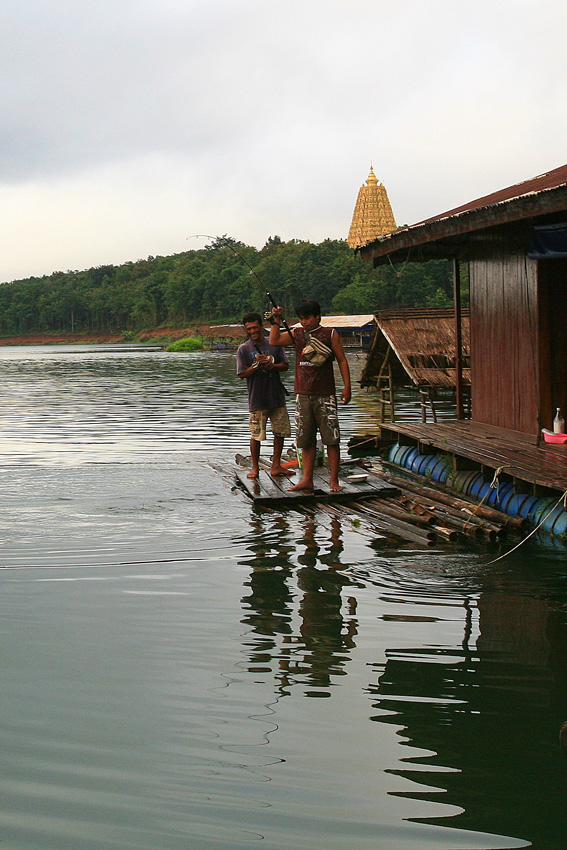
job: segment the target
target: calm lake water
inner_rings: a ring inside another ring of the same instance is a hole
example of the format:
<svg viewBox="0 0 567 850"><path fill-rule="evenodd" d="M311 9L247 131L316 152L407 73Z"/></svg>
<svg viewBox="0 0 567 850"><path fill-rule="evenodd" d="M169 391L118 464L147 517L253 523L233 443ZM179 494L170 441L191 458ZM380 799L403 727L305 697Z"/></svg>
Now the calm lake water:
<svg viewBox="0 0 567 850"><path fill-rule="evenodd" d="M532 847L542 850L565 849L564 809L567 790L567 763L558 746L559 725L567 718L566 623L567 555L549 545L531 544L492 566L488 563L505 549L423 550L384 542L351 523L297 513L259 514L214 465L232 463L236 452L249 453L245 388L236 378L234 353L170 354L158 351L71 346L52 348L1 348L0 463L3 508L0 512L1 712L0 735L0 845L3 850L290 850L452 850ZM360 391L342 414L344 446L351 435L373 429L374 399ZM355 373L363 360L350 354Z"/></svg>

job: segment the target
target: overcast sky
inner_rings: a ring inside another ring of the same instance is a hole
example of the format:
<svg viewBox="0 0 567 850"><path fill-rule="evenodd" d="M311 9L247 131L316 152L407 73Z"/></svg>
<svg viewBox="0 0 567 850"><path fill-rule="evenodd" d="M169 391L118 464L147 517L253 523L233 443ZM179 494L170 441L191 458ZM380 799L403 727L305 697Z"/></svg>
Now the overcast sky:
<svg viewBox="0 0 567 850"><path fill-rule="evenodd" d="M0 281L179 252L206 244L206 240L187 240L193 234L228 235L259 247L272 235L316 241L347 236L358 189L367 177L370 164L386 187L397 223L412 223L567 163L567 63L565 59L567 4L561 0L275 0L3 0L0 9Z"/></svg>

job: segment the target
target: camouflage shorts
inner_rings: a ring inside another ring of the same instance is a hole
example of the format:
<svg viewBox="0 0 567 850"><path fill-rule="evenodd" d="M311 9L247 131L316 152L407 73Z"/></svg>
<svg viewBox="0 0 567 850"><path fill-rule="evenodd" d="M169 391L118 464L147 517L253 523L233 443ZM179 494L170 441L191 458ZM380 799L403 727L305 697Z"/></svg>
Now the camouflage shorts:
<svg viewBox="0 0 567 850"><path fill-rule="evenodd" d="M296 413L295 417L296 433L296 444L298 448L309 448L316 445L318 429L325 445L338 445L340 441L340 434L337 410L337 400L335 395L327 396L319 396L298 394L296 398Z"/></svg>
<svg viewBox="0 0 567 850"><path fill-rule="evenodd" d="M264 410L250 412L249 419L249 424L252 438L260 442L266 440L266 426L269 418L273 435L284 438L290 436L291 430L289 418L285 405L280 407Z"/></svg>

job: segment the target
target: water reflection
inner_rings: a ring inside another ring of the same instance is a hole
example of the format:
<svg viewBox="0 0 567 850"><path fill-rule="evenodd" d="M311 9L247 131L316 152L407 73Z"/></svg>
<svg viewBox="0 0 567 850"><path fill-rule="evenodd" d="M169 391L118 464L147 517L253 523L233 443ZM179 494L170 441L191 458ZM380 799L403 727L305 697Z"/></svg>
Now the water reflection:
<svg viewBox="0 0 567 850"><path fill-rule="evenodd" d="M415 815L407 808L406 819L443 831L434 833L437 847L544 847L556 850L563 846L563 830L556 816L567 788L565 766L557 741L559 726L566 715L564 669L566 611L549 599L549 586L525 580L511 582L507 569L484 575L478 559L451 565L429 555L413 564L385 562L373 581L385 607L377 642L384 647L384 659L373 664L377 676L364 691L372 703L369 721L395 728L401 750L383 772L405 783L388 789L389 796L420 803ZM279 699L300 688L305 696L338 698L335 687L355 663L360 625L361 571L348 561L342 524L315 514L300 521L281 516L253 516L247 556L239 562L251 571L244 585L251 591L242 598L248 673L275 686L274 720L280 715ZM372 753L372 735L367 733L368 754ZM351 710L357 703L351 682ZM361 764L365 761L359 750L352 754ZM412 644L421 633L430 639ZM396 646L395 633L404 637ZM532 816L523 817L527 806Z"/></svg>
<svg viewBox="0 0 567 850"><path fill-rule="evenodd" d="M245 395L234 375L234 354L98 351L35 350L0 352L3 386L0 429L3 505L0 530L3 722L0 728L3 844L17 849L162 850L240 850L258 839L274 850L291 847L408 850L534 846L554 850L563 846L563 811L567 766L558 746L558 728L567 717L565 552L534 545L491 567L481 548L450 554L390 545L319 508L308 514L258 512L215 470L249 445ZM344 439L365 428L366 404L355 401L341 412Z"/></svg>
<svg viewBox="0 0 567 850"><path fill-rule="evenodd" d="M334 677L345 674L357 629L356 614L356 603L354 599L347 600L347 616L343 615L343 590L349 583L348 577L336 571L341 566L339 557L343 550L341 525L336 519L331 521L330 538L323 544L317 533L318 529L314 520L308 520L305 524L303 537L298 543L305 545L305 551L297 557L302 566L297 575L297 584L302 596L299 602L300 632L304 652L302 663L307 667L310 685L322 690L310 691L311 696L320 695L327 696ZM326 570L320 569L319 564L327 566Z"/></svg>
<svg viewBox="0 0 567 850"><path fill-rule="evenodd" d="M332 519L329 527L320 523L313 517L302 520L300 536L295 539L286 516L278 516L270 523L257 517L252 519L252 543L248 548L251 555L241 562L250 569L250 577L245 583L251 592L241 599L245 613L242 622L251 628L248 641L248 669L252 672L266 672L274 669L278 692L286 696L294 684L304 685L306 696L327 697L336 677L344 675L357 632L356 601L353 597L344 598L343 591L350 583L348 577L338 571L342 566L340 556L343 551L342 526L338 520Z"/></svg>
<svg viewBox="0 0 567 850"><path fill-rule="evenodd" d="M489 576L475 601L468 600L468 612L462 621L462 645L388 648L386 665L377 665L377 678L368 688L375 700L373 720L397 726L407 753L404 767L390 768L391 773L421 784L420 798L455 806L451 827L514 836L534 847L559 850L565 846L564 831L555 814L564 804L567 782L565 763L558 746L558 729L567 712L565 697L565 612L550 604L544 589L533 583L520 592L507 592L504 584ZM446 824L446 816L427 818L427 823ZM473 629L477 632L475 641L470 640Z"/></svg>

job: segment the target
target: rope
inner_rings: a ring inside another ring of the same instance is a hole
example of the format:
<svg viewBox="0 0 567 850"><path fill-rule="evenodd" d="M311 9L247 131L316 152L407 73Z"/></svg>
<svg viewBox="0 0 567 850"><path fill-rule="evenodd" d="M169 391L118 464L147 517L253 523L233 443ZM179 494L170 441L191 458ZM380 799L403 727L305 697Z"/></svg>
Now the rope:
<svg viewBox="0 0 567 850"><path fill-rule="evenodd" d="M502 465L496 469L493 477L492 481L489 486L489 491L487 491L481 501L470 514L470 519L472 519L483 504L489 494L491 489L496 489L500 486L499 481L499 475L507 468L509 468L509 465ZM470 520L466 520L464 527L465 529ZM464 507L462 510L465 511Z"/></svg>
<svg viewBox="0 0 567 850"><path fill-rule="evenodd" d="M397 278L400 278L405 268L409 261L411 252L411 245L408 251L407 257L400 270L397 270L392 261L389 254L387 256L388 261Z"/></svg>
<svg viewBox="0 0 567 850"><path fill-rule="evenodd" d="M536 527L512 549L488 563L487 566L491 565L501 560L518 549L534 534L536 533L555 509L563 502L564 508L567 508L567 489L559 498L557 501L540 521Z"/></svg>

